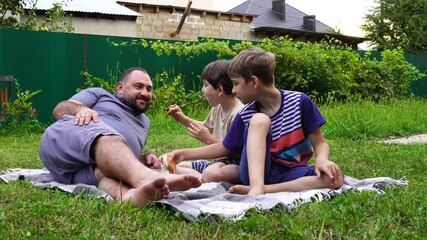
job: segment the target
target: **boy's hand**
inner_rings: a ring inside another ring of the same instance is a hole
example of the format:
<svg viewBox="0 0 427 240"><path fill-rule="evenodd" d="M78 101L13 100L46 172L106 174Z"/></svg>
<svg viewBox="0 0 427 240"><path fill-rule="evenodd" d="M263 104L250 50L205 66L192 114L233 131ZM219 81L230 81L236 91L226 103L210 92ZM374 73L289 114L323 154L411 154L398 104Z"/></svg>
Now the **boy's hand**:
<svg viewBox="0 0 427 240"><path fill-rule="evenodd" d="M161 163L162 168L169 171L169 173L176 173L176 162L173 161L172 157L172 153L167 153L160 156L159 159Z"/></svg>
<svg viewBox="0 0 427 240"><path fill-rule="evenodd" d="M323 173L328 176L331 179L331 183L337 182L340 176L341 172L341 171L337 164L327 159L316 159L315 168L316 175L319 179L322 173Z"/></svg>
<svg viewBox="0 0 427 240"><path fill-rule="evenodd" d="M179 122L179 120L183 117L183 113L181 109L178 105L174 104L168 107L166 111L168 115L172 117L174 120Z"/></svg>
<svg viewBox="0 0 427 240"><path fill-rule="evenodd" d="M182 112L181 108L178 105L174 104L172 105L170 105L166 110L168 115L171 115L177 112Z"/></svg>
<svg viewBox="0 0 427 240"><path fill-rule="evenodd" d="M210 144L212 141L213 136L212 135L208 129L202 124L194 122L192 122L188 128L188 134L192 137L197 139L207 144Z"/></svg>

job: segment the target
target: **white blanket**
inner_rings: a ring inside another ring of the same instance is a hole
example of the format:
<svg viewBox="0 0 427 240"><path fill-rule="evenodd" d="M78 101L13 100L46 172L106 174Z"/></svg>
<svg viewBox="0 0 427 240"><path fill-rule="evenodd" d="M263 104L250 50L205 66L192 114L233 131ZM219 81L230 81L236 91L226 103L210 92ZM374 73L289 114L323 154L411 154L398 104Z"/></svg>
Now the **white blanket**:
<svg viewBox="0 0 427 240"><path fill-rule="evenodd" d="M191 221L207 220L212 223L217 223L224 220L235 221L242 219L247 211L251 209L255 209L262 212L273 209L291 211L302 204L319 201L332 198L351 191L363 191L368 190L383 194L386 187L397 186L401 187L407 186L407 182L402 178L397 180L387 177L383 177L371 178L359 180L345 175L344 185L339 190L325 189L318 189L299 192L282 192L262 195L255 197L232 194L226 192L231 185L223 182L219 183L206 183L199 187L185 191L179 192L171 192L169 199L164 199L156 202L158 203L168 205L175 211L180 213L186 220ZM93 186L82 184L69 185L56 182L51 175L46 169L10 169L2 172L0 178L5 182L20 180L24 180L43 188L57 188L73 194L81 194L106 199L108 202L113 200L109 195Z"/></svg>

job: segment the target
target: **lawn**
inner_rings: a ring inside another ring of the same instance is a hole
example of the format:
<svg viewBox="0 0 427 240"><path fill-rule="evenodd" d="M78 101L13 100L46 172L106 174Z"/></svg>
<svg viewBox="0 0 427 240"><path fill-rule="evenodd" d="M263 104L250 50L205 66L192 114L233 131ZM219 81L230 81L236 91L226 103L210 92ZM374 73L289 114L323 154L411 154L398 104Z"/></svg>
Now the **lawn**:
<svg viewBox="0 0 427 240"><path fill-rule="evenodd" d="M383 195L372 192L349 193L323 202L303 205L291 212L276 211L263 213L252 211L242 220L237 222L223 222L217 226L204 222L188 222L168 209L151 204L143 209L138 209L118 203L108 203L103 200L71 195L55 190L43 190L25 182L0 183L0 239L427 239L427 174L427 144L398 145L381 143L380 139L417 134L427 133L427 100L410 99L383 103L368 102L349 104L331 104L319 107L328 122L322 129L331 148L331 159L340 165L345 174L359 179L366 178L387 176L395 179L405 177L409 184L407 188L388 188ZM0 169L19 168L43 168L38 155L38 150L41 134L30 134L11 133L3 134L0 140ZM146 150L160 154L176 148L200 146L198 142L188 136L184 127L178 125L165 115L157 114L150 115L152 127ZM207 110L200 110L189 114L201 120L207 114Z"/></svg>

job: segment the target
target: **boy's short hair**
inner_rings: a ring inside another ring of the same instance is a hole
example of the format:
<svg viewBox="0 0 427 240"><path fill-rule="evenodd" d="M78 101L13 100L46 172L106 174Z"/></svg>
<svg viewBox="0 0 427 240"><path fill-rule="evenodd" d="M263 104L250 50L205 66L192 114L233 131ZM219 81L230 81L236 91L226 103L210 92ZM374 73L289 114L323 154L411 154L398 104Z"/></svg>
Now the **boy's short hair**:
<svg viewBox="0 0 427 240"><path fill-rule="evenodd" d="M243 77L246 83L250 81L251 77L254 76L258 77L264 84L270 84L274 83L274 73L276 65L275 58L274 54L263 50L258 48L249 48L241 52L230 61L228 73L231 78Z"/></svg>
<svg viewBox="0 0 427 240"><path fill-rule="evenodd" d="M217 88L221 85L226 95L232 95L232 90L233 86L230 78L228 74L228 70L229 62L231 61L227 60L223 59L224 60L217 60L212 62L205 66L205 67L202 72L202 77L201 75L202 80L206 80L214 89L219 89Z"/></svg>

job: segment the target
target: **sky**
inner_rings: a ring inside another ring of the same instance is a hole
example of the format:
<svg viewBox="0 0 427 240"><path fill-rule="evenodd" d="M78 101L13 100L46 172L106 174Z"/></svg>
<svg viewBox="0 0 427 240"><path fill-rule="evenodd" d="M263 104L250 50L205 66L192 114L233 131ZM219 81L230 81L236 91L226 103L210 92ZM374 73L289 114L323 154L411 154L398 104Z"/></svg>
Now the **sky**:
<svg viewBox="0 0 427 240"><path fill-rule="evenodd" d="M364 16L374 4L374 0L286 0L286 3L294 7L308 15L315 15L316 19L331 27L340 29L343 34L346 35L358 37L363 37L365 33L359 28L363 21ZM214 0L215 8L226 11L245 1L246 0ZM193 0L194 4L202 0ZM268 2L272 0L264 0Z"/></svg>
<svg viewBox="0 0 427 240"><path fill-rule="evenodd" d="M315 15L316 19L333 28L338 28L345 35L360 37L364 37L364 32L360 28L360 26L363 22L364 17L374 5L374 0L286 0L286 3L294 7L308 15Z"/></svg>

